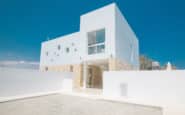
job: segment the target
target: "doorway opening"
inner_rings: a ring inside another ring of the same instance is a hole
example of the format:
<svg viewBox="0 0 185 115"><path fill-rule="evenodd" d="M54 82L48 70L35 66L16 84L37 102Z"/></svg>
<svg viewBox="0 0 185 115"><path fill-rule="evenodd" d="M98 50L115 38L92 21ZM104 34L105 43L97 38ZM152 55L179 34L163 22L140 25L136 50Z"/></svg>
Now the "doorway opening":
<svg viewBox="0 0 185 115"><path fill-rule="evenodd" d="M104 71L108 71L109 67L108 69L108 61L104 60L100 60L98 61L92 61L87 63L87 67L86 80L86 86L87 88L91 88L102 89L103 81L103 73Z"/></svg>

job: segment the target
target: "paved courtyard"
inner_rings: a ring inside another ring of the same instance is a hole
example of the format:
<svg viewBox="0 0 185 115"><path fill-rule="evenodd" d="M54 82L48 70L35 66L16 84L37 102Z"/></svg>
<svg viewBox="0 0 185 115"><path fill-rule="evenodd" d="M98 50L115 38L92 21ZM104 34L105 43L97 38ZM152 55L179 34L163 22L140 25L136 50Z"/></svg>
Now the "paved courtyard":
<svg viewBox="0 0 185 115"><path fill-rule="evenodd" d="M55 94L57 95L51 95L38 97L30 98L19 100L6 102L0 103L0 115L162 115L161 109L156 107L150 107L125 103L114 102L112 101L98 100L85 98L60 94Z"/></svg>

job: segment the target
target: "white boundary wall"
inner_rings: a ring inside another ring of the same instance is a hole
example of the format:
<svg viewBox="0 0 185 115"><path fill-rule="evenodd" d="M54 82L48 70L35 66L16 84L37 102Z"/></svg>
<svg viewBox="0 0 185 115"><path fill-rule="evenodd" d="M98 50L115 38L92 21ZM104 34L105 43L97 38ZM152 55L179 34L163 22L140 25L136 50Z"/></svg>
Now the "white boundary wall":
<svg viewBox="0 0 185 115"><path fill-rule="evenodd" d="M71 92L72 90L72 82L73 74L69 72L63 73L65 72L42 72L38 70L20 69L0 68L0 101L13 98L26 97L39 95L53 93L58 93L62 91L66 91Z"/></svg>
<svg viewBox="0 0 185 115"><path fill-rule="evenodd" d="M184 70L178 71L126 71L114 72L116 71L108 72L104 72L103 79L103 95L107 97L118 99L121 99L130 102L141 104L149 105L158 106L163 108L164 115L185 115L185 72Z"/></svg>

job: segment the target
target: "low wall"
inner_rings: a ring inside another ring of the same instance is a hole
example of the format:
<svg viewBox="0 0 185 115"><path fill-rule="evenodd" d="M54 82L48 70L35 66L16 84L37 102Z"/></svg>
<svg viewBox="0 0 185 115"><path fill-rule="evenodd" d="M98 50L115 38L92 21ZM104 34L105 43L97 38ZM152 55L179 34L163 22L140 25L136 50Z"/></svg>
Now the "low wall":
<svg viewBox="0 0 185 115"><path fill-rule="evenodd" d="M68 91L72 91L72 80L73 74L68 72L46 72L42 72L38 70L19 69L0 68L0 98L1 100L6 99L13 97L20 97L24 96L44 94L58 92L63 91L61 90Z"/></svg>
<svg viewBox="0 0 185 115"><path fill-rule="evenodd" d="M113 72L104 72L103 79L103 95L108 97L117 98L124 98L124 99L134 103L150 105L159 106L163 108L164 110L164 115L185 115L185 71L123 71L117 72L111 71Z"/></svg>

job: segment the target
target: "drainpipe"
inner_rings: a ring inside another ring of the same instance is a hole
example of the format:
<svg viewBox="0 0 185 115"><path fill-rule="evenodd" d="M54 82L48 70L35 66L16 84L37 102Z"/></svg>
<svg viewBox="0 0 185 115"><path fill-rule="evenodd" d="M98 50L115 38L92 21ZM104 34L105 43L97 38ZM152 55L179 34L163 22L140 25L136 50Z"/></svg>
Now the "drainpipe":
<svg viewBox="0 0 185 115"><path fill-rule="evenodd" d="M87 86L87 82L86 84L87 79L86 81L87 77L87 63L85 61L83 64L83 88L85 89Z"/></svg>

